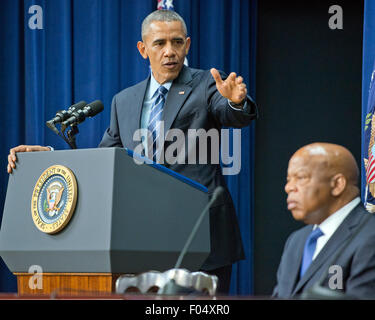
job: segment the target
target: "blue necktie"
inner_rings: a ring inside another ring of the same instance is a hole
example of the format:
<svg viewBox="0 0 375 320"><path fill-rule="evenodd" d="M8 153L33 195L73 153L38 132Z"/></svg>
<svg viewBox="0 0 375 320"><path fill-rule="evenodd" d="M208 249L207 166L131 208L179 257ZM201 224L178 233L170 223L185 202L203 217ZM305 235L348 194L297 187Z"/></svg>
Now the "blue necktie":
<svg viewBox="0 0 375 320"><path fill-rule="evenodd" d="M317 229L313 230L307 239L305 245L304 249L302 262L300 272L301 279L303 275L310 265L316 248L317 240L320 236L324 235L320 228L315 228Z"/></svg>
<svg viewBox="0 0 375 320"><path fill-rule="evenodd" d="M157 91L158 95L151 108L150 119L149 118L148 129L149 133L148 140L148 157L157 163L157 159L156 155L159 150L157 150L157 140L160 134L160 122L162 118L162 113L165 102L165 96L168 91L164 86L160 86Z"/></svg>

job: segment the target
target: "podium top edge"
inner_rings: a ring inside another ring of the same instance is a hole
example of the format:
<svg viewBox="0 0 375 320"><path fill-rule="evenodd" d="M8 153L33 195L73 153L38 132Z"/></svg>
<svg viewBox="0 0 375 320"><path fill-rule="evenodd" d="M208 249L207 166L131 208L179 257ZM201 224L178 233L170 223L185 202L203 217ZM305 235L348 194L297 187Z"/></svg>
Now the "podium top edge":
<svg viewBox="0 0 375 320"><path fill-rule="evenodd" d="M118 151L121 152L125 151L127 155L133 158L133 159L137 159L141 161L146 165L150 166L183 182L203 192L208 193L207 187L181 174L151 160L134 152L134 151L127 148L115 147L110 147L108 148L87 148L73 149L75 150L69 149L65 149L59 150L55 149L55 150L51 152L80 152L93 151L106 150L104 149L110 150L114 152ZM24 154L28 154L26 151Z"/></svg>
<svg viewBox="0 0 375 320"><path fill-rule="evenodd" d="M203 185L187 177L172 170L145 157L138 154L131 150L127 148L125 148L125 150L129 156L140 160L145 162L143 163L165 173L176 178L177 179L188 184L197 189L206 193L208 193L208 188Z"/></svg>

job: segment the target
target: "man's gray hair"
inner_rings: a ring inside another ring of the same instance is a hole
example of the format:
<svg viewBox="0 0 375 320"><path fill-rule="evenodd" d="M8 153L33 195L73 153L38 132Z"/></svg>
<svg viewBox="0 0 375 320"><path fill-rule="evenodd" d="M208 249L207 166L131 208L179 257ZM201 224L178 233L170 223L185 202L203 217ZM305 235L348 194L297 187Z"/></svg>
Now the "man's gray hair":
<svg viewBox="0 0 375 320"><path fill-rule="evenodd" d="M147 30L152 22L155 21L171 22L172 21L180 21L182 25L185 36L187 36L187 28L185 22L181 16L177 13L175 11L169 10L156 10L150 14L143 20L141 34L143 40L144 36L147 32Z"/></svg>

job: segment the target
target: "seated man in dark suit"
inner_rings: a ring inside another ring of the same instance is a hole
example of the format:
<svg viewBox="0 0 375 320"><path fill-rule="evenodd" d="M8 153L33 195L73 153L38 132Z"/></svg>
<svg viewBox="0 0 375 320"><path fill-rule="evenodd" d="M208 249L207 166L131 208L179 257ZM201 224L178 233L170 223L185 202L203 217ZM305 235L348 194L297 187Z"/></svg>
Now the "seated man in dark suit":
<svg viewBox="0 0 375 320"><path fill-rule="evenodd" d="M360 201L358 184L359 172L356 162L352 154L342 146L325 143L314 143L300 149L290 158L285 190L288 195L287 200L288 209L292 212L294 219L302 221L308 225L290 235L286 242L277 274L277 284L273 293L273 297L284 298L289 298L297 296L305 292L315 284L323 277L322 285L332 290L339 290L347 295L359 298L375 298L375 217L369 215ZM336 260L332 262L332 256L341 251ZM363 228L358 229L364 221Z"/></svg>

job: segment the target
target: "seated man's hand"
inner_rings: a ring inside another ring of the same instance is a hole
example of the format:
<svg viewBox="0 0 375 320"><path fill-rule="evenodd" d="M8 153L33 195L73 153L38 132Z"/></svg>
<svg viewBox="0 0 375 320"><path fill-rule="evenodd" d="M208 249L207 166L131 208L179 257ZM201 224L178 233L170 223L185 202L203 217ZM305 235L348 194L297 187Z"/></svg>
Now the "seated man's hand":
<svg viewBox="0 0 375 320"><path fill-rule="evenodd" d="M16 163L17 159L16 154L18 152L24 152L43 151L48 151L52 150L48 147L41 146L37 145L20 145L11 149L10 148L10 152L8 156L8 162L7 169L8 173L12 173L13 169L17 168L16 167Z"/></svg>

